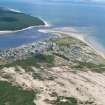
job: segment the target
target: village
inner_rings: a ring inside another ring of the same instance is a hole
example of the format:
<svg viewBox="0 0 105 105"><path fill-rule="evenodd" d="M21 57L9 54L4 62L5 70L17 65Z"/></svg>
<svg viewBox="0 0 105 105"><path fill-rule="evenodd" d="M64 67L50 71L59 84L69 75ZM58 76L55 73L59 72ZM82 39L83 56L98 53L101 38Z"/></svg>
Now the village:
<svg viewBox="0 0 105 105"><path fill-rule="evenodd" d="M54 44L53 46L53 43L48 43L44 41L37 41L39 42L35 42L31 44L25 45L20 46L15 48L1 49L0 50L0 59L4 59L4 58L8 59L12 59L11 58L16 60L26 58L28 56L35 54L41 53L45 50L48 49L53 48Z"/></svg>

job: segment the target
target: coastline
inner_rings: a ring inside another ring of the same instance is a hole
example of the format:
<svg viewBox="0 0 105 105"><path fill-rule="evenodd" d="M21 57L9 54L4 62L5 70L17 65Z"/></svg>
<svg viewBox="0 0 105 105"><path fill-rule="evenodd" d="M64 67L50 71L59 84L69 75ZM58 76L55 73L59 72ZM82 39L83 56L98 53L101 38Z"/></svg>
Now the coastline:
<svg viewBox="0 0 105 105"><path fill-rule="evenodd" d="M94 50L97 54L105 59L105 55L103 51L102 53L102 47L101 49L97 47L99 47L98 43L97 45L96 43L98 42L94 42L94 44L89 42L90 41L86 40L86 36L85 36L81 33L79 32L75 29L71 27L66 27L68 28L65 27L63 28L56 28L51 30L50 28L50 30L46 30L42 29L43 30L38 30L39 32L46 33L54 33L63 34L67 36L73 37L80 40L81 41L85 43ZM60 37L63 37L61 34Z"/></svg>
<svg viewBox="0 0 105 105"><path fill-rule="evenodd" d="M38 18L43 21L45 25L43 26L47 27L50 27L51 26L47 21L46 22L43 18L39 17Z"/></svg>
<svg viewBox="0 0 105 105"><path fill-rule="evenodd" d="M50 27L50 25L46 22L48 21L46 21L40 17L36 17L39 18L42 22L43 20L44 25L37 25L31 26L18 30L7 30L3 31L5 30L1 31L0 30L0 35L8 34L22 31L29 29L31 29L35 27ZM24 13L20 11L15 9L9 8L2 8L6 10L7 10L18 13ZM33 15L33 17L34 17L34 16Z"/></svg>
<svg viewBox="0 0 105 105"><path fill-rule="evenodd" d="M50 27L50 23L49 25L43 18L42 20L39 16L39 20L40 18L44 23L45 25L32 26L30 26L26 28L24 28L20 30L16 30L14 31L10 30L0 31L0 35L9 34L19 32L24 31L28 29L31 29L35 27Z"/></svg>
<svg viewBox="0 0 105 105"><path fill-rule="evenodd" d="M22 13L21 11L14 9L10 8L6 8L9 10L13 12Z"/></svg>

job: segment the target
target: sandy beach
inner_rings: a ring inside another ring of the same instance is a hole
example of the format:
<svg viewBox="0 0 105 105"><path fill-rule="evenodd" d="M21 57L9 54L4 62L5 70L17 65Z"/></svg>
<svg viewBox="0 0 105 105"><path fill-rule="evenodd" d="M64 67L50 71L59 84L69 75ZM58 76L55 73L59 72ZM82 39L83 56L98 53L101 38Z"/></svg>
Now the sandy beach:
<svg viewBox="0 0 105 105"><path fill-rule="evenodd" d="M8 34L13 33L19 32L29 29L33 28L35 26L31 26L20 30L12 31L7 30L5 31L0 31L0 35Z"/></svg>
<svg viewBox="0 0 105 105"><path fill-rule="evenodd" d="M44 20L39 17L37 18L41 19L44 23L46 25L33 26L32 26L19 30L14 31L10 30L12 31L7 30L3 31L0 31L0 36L6 34L14 33L23 31L34 28L35 27L50 27L52 25L49 24Z"/></svg>
<svg viewBox="0 0 105 105"><path fill-rule="evenodd" d="M29 29L31 29L35 27L50 27L50 24L46 23L48 22L46 21L40 17L38 17L39 19L43 21L45 25L32 26L30 26L26 28L24 28L20 30L16 30L14 31L10 30L0 31L0 35L8 34L22 31ZM24 13L18 10L9 8L4 8L7 10L9 10L13 12L20 13Z"/></svg>
<svg viewBox="0 0 105 105"><path fill-rule="evenodd" d="M95 102L91 105L105 105L105 99L104 101L105 93L105 75L103 72L102 74L89 71L87 72L79 71L76 73L71 72L73 71L72 69L65 66L59 67L55 67L49 68L46 72L45 68L43 71L42 69L41 75L42 77L45 76L47 77L51 75L53 77L57 77L53 80L43 80L35 79L33 78L31 73L27 72L26 71L25 69L19 66L17 67L19 71L18 70L17 72L15 67L6 68L2 69L1 75L8 75L12 78L9 80L1 77L3 79L1 80L10 81L12 80L13 83L18 85L24 88L25 89L29 89L27 90L34 89L32 90L36 89L40 90L40 92L37 96L37 100L35 97L35 101L36 105L50 105L44 101L45 99L54 100L55 98L56 97L51 97L51 93L55 92L60 96L71 97L69 96L74 97L79 100L83 102ZM40 69L34 67L33 66L31 70L36 73L40 73ZM85 105L89 105L91 104L82 104ZM79 105L81 105L80 103Z"/></svg>
<svg viewBox="0 0 105 105"><path fill-rule="evenodd" d="M7 8L8 10L19 13L23 13L20 11L15 9Z"/></svg>

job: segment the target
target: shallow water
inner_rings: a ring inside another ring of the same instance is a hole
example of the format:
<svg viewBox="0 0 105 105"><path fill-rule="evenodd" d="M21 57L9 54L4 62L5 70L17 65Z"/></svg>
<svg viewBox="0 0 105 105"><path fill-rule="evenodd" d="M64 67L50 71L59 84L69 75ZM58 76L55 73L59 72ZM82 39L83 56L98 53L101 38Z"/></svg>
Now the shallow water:
<svg viewBox="0 0 105 105"><path fill-rule="evenodd" d="M5 0L0 0L0 6L8 7L9 8L13 8L21 11L26 13L30 15L41 17L54 27L70 27L68 26L76 27L76 28L84 33L88 36L88 39L93 39L99 43L104 47L105 45L105 5L91 4L80 3L62 2L56 3L49 1L50 2L46 2L42 0L35 0L35 2L33 3L20 2L12 1L5 2ZM49 35L44 33L39 33L36 28L33 29L30 29L25 31L19 32L13 34L2 36L0 36L0 48L13 47L32 42L39 39L48 38ZM88 40L91 41L93 40Z"/></svg>

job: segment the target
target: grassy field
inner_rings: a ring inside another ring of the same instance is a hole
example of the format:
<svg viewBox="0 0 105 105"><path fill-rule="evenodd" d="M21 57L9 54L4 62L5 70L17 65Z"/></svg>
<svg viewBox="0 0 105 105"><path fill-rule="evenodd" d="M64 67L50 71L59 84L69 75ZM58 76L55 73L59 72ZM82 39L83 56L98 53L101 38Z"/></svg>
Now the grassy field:
<svg viewBox="0 0 105 105"><path fill-rule="evenodd" d="M24 90L20 87L16 86L14 86L10 83L4 81L0 81L0 105L35 105L35 103L33 102L36 96L36 93L31 90L32 91Z"/></svg>
<svg viewBox="0 0 105 105"><path fill-rule="evenodd" d="M33 55L33 56L23 60L19 60L8 63L0 66L1 68L6 67L14 67L18 65L24 68L26 68L32 66L40 67L41 65L52 66L53 66L54 62L54 56L53 55L39 54L35 54L37 55Z"/></svg>
<svg viewBox="0 0 105 105"><path fill-rule="evenodd" d="M7 11L0 8L0 30L4 31L5 30L20 30L26 28L30 26L43 25L44 25L44 22L40 19L36 17L30 16L23 13L19 13L10 11L9 10Z"/></svg>
<svg viewBox="0 0 105 105"><path fill-rule="evenodd" d="M79 40L72 37L66 37L61 39L55 40L55 43L60 46L70 46L68 45L73 44L78 43L82 45L86 45L86 44Z"/></svg>
<svg viewBox="0 0 105 105"><path fill-rule="evenodd" d="M86 71L84 70L90 69L92 71L99 72L100 73L105 71L105 64L96 64L89 62L84 62L76 61L76 63L75 61L76 65L71 67L76 69Z"/></svg>

